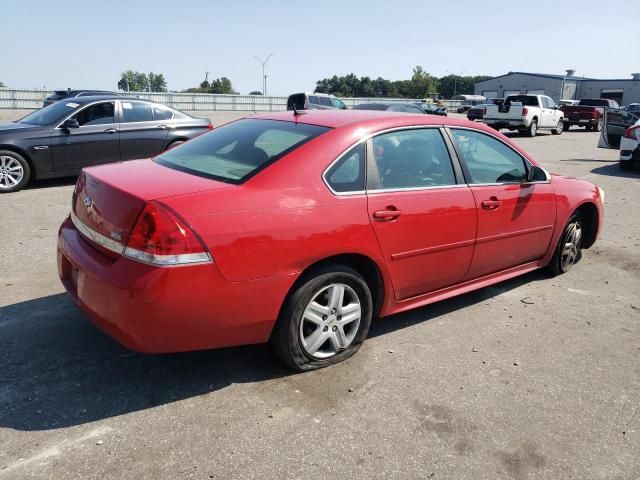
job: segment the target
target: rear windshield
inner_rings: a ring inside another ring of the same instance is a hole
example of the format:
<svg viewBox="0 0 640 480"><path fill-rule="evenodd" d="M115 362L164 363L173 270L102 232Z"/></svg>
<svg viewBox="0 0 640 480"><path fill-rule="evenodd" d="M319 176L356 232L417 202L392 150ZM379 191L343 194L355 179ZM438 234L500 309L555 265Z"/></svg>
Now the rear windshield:
<svg viewBox="0 0 640 480"><path fill-rule="evenodd" d="M583 99L577 104L580 105L601 107L605 107L609 106L609 101L605 99Z"/></svg>
<svg viewBox="0 0 640 480"><path fill-rule="evenodd" d="M510 105L518 102L525 106L538 106L538 97L529 95L515 95L507 97L504 103L507 105Z"/></svg>
<svg viewBox="0 0 640 480"><path fill-rule="evenodd" d="M244 119L216 129L211 132L196 138L177 148L168 151L155 158L156 163L184 172L229 183L240 184L281 157L289 153L314 138L329 130L327 127L291 122L271 120Z"/></svg>

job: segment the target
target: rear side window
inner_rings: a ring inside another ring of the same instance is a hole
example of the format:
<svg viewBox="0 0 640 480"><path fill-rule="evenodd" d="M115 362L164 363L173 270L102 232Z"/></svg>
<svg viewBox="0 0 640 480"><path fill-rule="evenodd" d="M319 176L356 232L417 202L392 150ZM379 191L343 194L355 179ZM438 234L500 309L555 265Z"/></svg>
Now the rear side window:
<svg viewBox="0 0 640 480"><path fill-rule="evenodd" d="M123 121L126 123L142 122L153 121L153 117L152 108L150 104L143 102L126 102L122 101Z"/></svg>
<svg viewBox="0 0 640 480"><path fill-rule="evenodd" d="M173 118L173 112L165 107L157 106L152 107L153 115L154 120L169 120Z"/></svg>
<svg viewBox="0 0 640 480"><path fill-rule="evenodd" d="M300 123L271 120L243 119L221 127L193 139L176 149L169 150L155 159L158 164L184 172L233 184L240 184L278 159L330 129L325 127Z"/></svg>
<svg viewBox="0 0 640 480"><path fill-rule="evenodd" d="M325 175L325 179L331 188L336 192L344 193L349 192L360 192L364 191L365 185L365 177L364 173L365 167L365 144L362 143L353 148L328 170Z"/></svg>
<svg viewBox="0 0 640 480"><path fill-rule="evenodd" d="M373 184L374 178L369 184L369 190L387 189L420 188L455 185L456 181L450 157L443 139L438 129L426 128L395 131L376 136L373 140L373 151L379 179L379 185Z"/></svg>
<svg viewBox="0 0 640 480"><path fill-rule="evenodd" d="M325 106L331 106L331 99L328 97L318 97L320 105Z"/></svg>
<svg viewBox="0 0 640 480"><path fill-rule="evenodd" d="M527 170L524 159L507 145L488 135L470 130L451 129L453 139L470 176L469 183L476 184L511 183L524 181L527 177Z"/></svg>
<svg viewBox="0 0 640 480"><path fill-rule="evenodd" d="M312 95L308 97L308 99L309 103L318 105L319 103L319 101L318 96L317 96Z"/></svg>

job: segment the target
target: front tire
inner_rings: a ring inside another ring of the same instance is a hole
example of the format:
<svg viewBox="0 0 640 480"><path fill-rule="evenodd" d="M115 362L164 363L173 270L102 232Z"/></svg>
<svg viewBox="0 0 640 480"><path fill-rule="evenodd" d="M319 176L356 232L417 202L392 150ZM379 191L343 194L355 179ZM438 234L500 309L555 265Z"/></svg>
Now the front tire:
<svg viewBox="0 0 640 480"><path fill-rule="evenodd" d="M584 229L581 217L576 211L570 218L561 236L552 258L547 266L547 270L554 276L566 273L581 258L581 248Z"/></svg>
<svg viewBox="0 0 640 480"><path fill-rule="evenodd" d="M556 128L552 130L552 134L555 135L561 135L564 129L564 123L563 121L559 121Z"/></svg>
<svg viewBox="0 0 640 480"><path fill-rule="evenodd" d="M296 371L308 371L328 366L343 361L356 353L367 336L372 317L373 305L371 293L367 284L360 274L347 266L336 264L323 267L304 276L286 300L271 337L270 342L276 354L287 366Z"/></svg>
<svg viewBox="0 0 640 480"><path fill-rule="evenodd" d="M526 132L529 137L535 137L537 133L537 120L533 119L530 125L527 129Z"/></svg>
<svg viewBox="0 0 640 480"><path fill-rule="evenodd" d="M12 151L4 150L0 150L0 193L5 193L14 192L22 189L29 181L31 177L31 169L29 164L24 157Z"/></svg>

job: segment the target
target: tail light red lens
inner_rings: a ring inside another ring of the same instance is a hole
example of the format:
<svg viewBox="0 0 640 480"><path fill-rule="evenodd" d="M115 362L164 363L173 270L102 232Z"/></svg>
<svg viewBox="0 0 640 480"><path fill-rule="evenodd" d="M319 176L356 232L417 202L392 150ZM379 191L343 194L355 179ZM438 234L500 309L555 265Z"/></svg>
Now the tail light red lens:
<svg viewBox="0 0 640 480"><path fill-rule="evenodd" d="M212 123L210 121L209 124L207 126L208 130L213 130L214 127Z"/></svg>
<svg viewBox="0 0 640 480"><path fill-rule="evenodd" d="M640 136L639 138L637 134L640 133L640 126L634 126L627 128L625 131L624 137L629 139L636 140L640 140Z"/></svg>
<svg viewBox="0 0 640 480"><path fill-rule="evenodd" d="M528 113L528 111L527 107L523 107L522 110L522 116L526 116Z"/></svg>
<svg viewBox="0 0 640 480"><path fill-rule="evenodd" d="M130 234L128 242L123 255L138 261L159 266L172 266L199 263L211 262L212 259L201 241L193 230L174 212L158 203L152 202L146 204Z"/></svg>

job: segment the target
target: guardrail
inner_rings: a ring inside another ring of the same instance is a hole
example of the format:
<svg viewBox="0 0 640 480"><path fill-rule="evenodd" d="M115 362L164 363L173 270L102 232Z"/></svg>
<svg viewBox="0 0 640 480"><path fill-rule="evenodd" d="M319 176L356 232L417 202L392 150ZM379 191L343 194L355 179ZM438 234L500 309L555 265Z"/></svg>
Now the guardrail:
<svg viewBox="0 0 640 480"><path fill-rule="evenodd" d="M236 111L259 112L281 111L286 110L287 96L235 95L184 93L121 92L118 94L151 100L171 106L180 110L193 111ZM35 90L0 89L0 109L37 109L42 107L45 98L53 93L53 91ZM420 99L392 98L340 98L349 107L363 103L375 101L406 102L411 101L419 102ZM455 110L462 102L455 100L448 100L444 102L449 110Z"/></svg>

